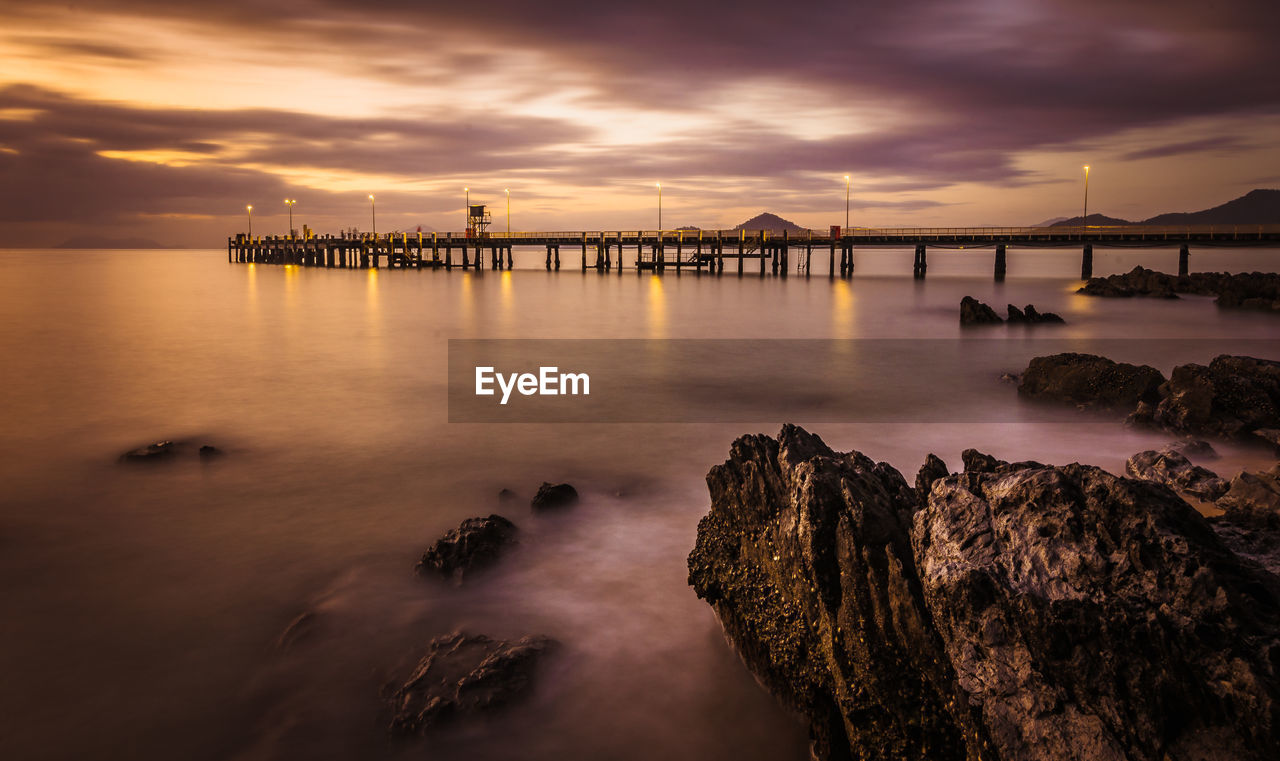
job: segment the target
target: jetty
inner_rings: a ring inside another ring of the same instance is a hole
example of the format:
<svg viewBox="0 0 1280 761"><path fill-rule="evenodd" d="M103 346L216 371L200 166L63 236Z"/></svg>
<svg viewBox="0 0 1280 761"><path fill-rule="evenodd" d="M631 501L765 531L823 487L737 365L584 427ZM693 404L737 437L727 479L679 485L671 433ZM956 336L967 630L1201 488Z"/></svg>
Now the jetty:
<svg viewBox="0 0 1280 761"><path fill-rule="evenodd" d="M583 271L622 272L624 268L661 273L669 269L723 274L728 259L730 272L786 276L793 268L807 275L815 252L828 257L830 277L852 277L855 248L915 248L913 276L920 280L927 274L929 250L994 249L993 276L1000 281L1006 276L1008 248L1080 248L1082 280L1092 276L1093 248L1178 248L1178 274L1188 274L1191 248L1280 246L1280 225L1126 226L1090 226L1068 227L840 228L775 232L768 231L675 229L671 230L536 232L408 232L326 235L252 236L240 233L228 239L228 261L233 262L336 268L512 269L517 246L526 257L530 248L544 254L547 271L560 270L563 258L572 258Z"/></svg>

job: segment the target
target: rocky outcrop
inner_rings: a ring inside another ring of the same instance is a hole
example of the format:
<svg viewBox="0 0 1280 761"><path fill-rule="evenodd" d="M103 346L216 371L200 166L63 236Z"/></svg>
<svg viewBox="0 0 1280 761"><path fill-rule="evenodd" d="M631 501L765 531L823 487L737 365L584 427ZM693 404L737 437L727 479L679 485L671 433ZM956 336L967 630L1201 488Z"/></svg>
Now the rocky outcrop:
<svg viewBox="0 0 1280 761"><path fill-rule="evenodd" d="M1138 266L1126 274L1090 279L1077 292L1086 295L1112 297L1153 296L1163 298L1177 298L1177 294L1217 295L1216 304L1221 307L1280 312L1280 273L1192 273L1188 275L1176 276L1154 271Z"/></svg>
<svg viewBox="0 0 1280 761"><path fill-rule="evenodd" d="M531 507L536 511L565 507L575 504L579 501L579 495L575 488L567 483L554 485L544 481L537 491L531 502Z"/></svg>
<svg viewBox="0 0 1280 761"><path fill-rule="evenodd" d="M736 440L726 461L707 476L712 502L689 560L690 584L713 607L745 662L774 693L809 717L816 756L826 759L999 759L1152 761L1219 758L1259 761L1280 755L1280 580L1232 553L1198 513L1164 486L1117 477L1093 467L1007 463L971 450L965 456L967 472L935 479L924 501L894 469L856 452L837 454L812 434L788 425L776 440L757 435Z"/></svg>
<svg viewBox="0 0 1280 761"><path fill-rule="evenodd" d="M1003 319L989 306L969 296L964 296L960 305L960 322L962 326L1003 323Z"/></svg>
<svg viewBox="0 0 1280 761"><path fill-rule="evenodd" d="M457 529L450 530L427 550L414 568L418 574L436 574L448 578L456 577L460 580L472 571L493 564L507 546L514 543L517 530L513 523L500 515L493 514L484 518L469 518L463 521Z"/></svg>
<svg viewBox="0 0 1280 761"><path fill-rule="evenodd" d="M1021 310L1012 304L1007 305L1008 320L1009 324L1060 324L1065 323L1064 319L1055 313L1049 312L1040 313L1033 305L1029 304Z"/></svg>
<svg viewBox="0 0 1280 761"><path fill-rule="evenodd" d="M1159 400L1159 389L1165 379L1159 371L1147 365L1138 366L1116 362L1101 356L1076 353L1064 353L1034 358L1020 378L1017 392L1022 396L1033 399L1070 403L1082 408L1127 412L1134 409L1139 402L1155 403Z"/></svg>
<svg viewBox="0 0 1280 761"><path fill-rule="evenodd" d="M1273 573L1280 574L1280 463L1267 471L1241 473L1231 480L1228 490L1215 504L1224 511L1223 515L1211 518L1210 522L1228 546L1241 555L1255 561Z"/></svg>
<svg viewBox="0 0 1280 761"><path fill-rule="evenodd" d="M1274 427L1280 424L1280 362L1240 356L1222 355L1212 360L1208 366L1189 364L1176 367L1165 385L1159 389L1160 400L1150 414L1150 422L1169 430L1199 435L1215 435L1229 437L1246 437L1255 430Z"/></svg>
<svg viewBox="0 0 1280 761"><path fill-rule="evenodd" d="M1204 501L1215 501L1227 492L1228 483L1211 471L1192 464L1183 454L1170 449L1140 451L1126 461L1126 473L1131 477L1166 485L1180 493Z"/></svg>
<svg viewBox="0 0 1280 761"><path fill-rule="evenodd" d="M539 662L555 645L554 640L541 636L528 636L512 641L495 640L485 636L455 633L432 641L427 652L406 681L391 692L389 700L392 713L391 730L399 734L421 734L446 721L483 713L506 704L528 692Z"/></svg>

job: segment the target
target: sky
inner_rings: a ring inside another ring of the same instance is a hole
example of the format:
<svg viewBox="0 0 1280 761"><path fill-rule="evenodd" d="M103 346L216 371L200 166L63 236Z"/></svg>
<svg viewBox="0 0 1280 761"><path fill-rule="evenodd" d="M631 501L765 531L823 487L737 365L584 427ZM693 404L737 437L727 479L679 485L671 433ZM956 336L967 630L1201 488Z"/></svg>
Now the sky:
<svg viewBox="0 0 1280 761"><path fill-rule="evenodd" d="M764 210L816 229L846 222L856 226L1026 225L1082 212L1084 164L1090 165L1089 210L1132 219L1214 206L1258 187L1280 187L1280 45L1280 3L1265 1L1002 0L865 2L488 0L477 4L392 0L230 0L197 4L157 0L46 2L0 0L0 246L44 246L82 235L147 237L171 246L223 246L228 235L246 230L251 203L255 234L283 233L289 228L285 198L294 199L295 228L369 230L374 194L378 231L463 228L465 198L491 205L495 230L506 229L508 188L512 231L655 229L661 182L663 227L728 228Z"/></svg>

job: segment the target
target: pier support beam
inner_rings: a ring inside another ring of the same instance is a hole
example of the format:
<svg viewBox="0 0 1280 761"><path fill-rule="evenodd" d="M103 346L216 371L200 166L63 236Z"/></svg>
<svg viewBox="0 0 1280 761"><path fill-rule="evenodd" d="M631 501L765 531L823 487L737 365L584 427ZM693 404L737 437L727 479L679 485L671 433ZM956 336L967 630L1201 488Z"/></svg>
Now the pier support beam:
<svg viewBox="0 0 1280 761"><path fill-rule="evenodd" d="M1179 276L1185 276L1189 274L1189 244L1183 243L1180 247L1178 272Z"/></svg>
<svg viewBox="0 0 1280 761"><path fill-rule="evenodd" d="M913 269L913 277L916 279L924 279L927 272L927 249L925 244L917 244L915 251L915 261Z"/></svg>
<svg viewBox="0 0 1280 761"><path fill-rule="evenodd" d="M1004 281L1006 274L1006 244L1002 243L997 243L995 249L994 278L998 282Z"/></svg>
<svg viewBox="0 0 1280 761"><path fill-rule="evenodd" d="M1081 276L1081 280L1087 280L1092 277L1093 267L1093 248L1091 243L1087 243L1083 245Z"/></svg>

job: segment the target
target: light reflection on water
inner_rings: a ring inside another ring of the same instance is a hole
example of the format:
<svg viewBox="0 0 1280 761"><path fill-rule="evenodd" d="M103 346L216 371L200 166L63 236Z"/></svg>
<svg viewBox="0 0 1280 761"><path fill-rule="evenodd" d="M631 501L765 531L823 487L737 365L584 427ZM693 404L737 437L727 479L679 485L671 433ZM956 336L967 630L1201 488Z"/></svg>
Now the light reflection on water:
<svg viewBox="0 0 1280 761"><path fill-rule="evenodd" d="M517 272L360 272L227 264L224 252L0 252L0 404L5 420L0 476L7 490L0 515L1 716L22 758L417 758L423 748L388 744L380 728L377 689L434 635L461 626L505 636L544 631L566 642L534 701L488 723L457 729L432 743L440 757L804 758L802 733L726 652L713 616L685 585L684 559L707 501L703 476L741 432L775 432L781 420L749 425L447 425L444 405L445 347L448 337L681 338L961 337L956 313L961 296L1058 312L1069 321L1055 337L1277 337L1273 316L1218 311L1207 298L1099 300L1073 294L1079 252L1010 252L1007 282L990 280L990 250L931 255L928 281L911 281L908 251L858 251L854 280L786 278L726 275L542 272L542 251L516 251ZM960 449L973 445L1005 458L1092 462L1118 470L1127 456L1166 438L1109 424L829 424L803 420L839 449L859 448L911 475L930 450L957 467ZM515 510L523 538L518 552L486 579L461 590L423 583L408 571L426 544L465 517L493 512L500 487L529 495L541 481L572 481L586 497L577 510L543 519ZM163 437L217 444L229 453L210 465L190 458L159 469L125 469L112 462L119 451ZM309 605L325 612L313 638L283 657L269 647L284 626ZM1275 250L1192 253L1198 268L1274 269ZM1176 264L1176 251L1099 252L1096 272ZM1223 445L1224 460L1210 466L1227 476L1258 456ZM733 378L726 386L759 394L752 378ZM983 337L1027 334L1001 326Z"/></svg>

